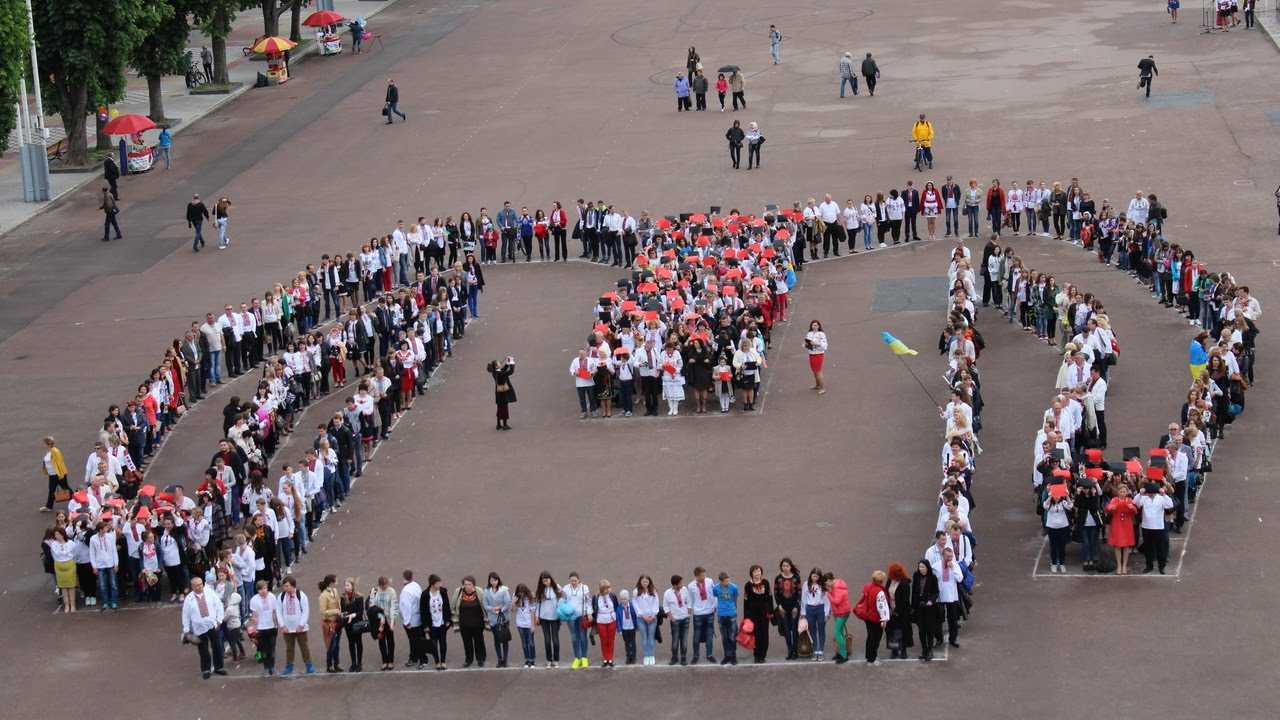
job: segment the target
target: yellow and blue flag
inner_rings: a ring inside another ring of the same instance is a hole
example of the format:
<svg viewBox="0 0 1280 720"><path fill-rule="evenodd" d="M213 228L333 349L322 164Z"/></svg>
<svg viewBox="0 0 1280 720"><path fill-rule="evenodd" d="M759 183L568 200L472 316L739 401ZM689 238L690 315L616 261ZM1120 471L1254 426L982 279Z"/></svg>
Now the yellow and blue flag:
<svg viewBox="0 0 1280 720"><path fill-rule="evenodd" d="M1208 361L1208 355L1200 341L1194 338L1190 343L1189 348L1189 369L1192 380L1198 379L1207 367Z"/></svg>
<svg viewBox="0 0 1280 720"><path fill-rule="evenodd" d="M881 336L886 345L897 355L918 355L917 351L912 349L907 346L900 340L888 332L882 331Z"/></svg>

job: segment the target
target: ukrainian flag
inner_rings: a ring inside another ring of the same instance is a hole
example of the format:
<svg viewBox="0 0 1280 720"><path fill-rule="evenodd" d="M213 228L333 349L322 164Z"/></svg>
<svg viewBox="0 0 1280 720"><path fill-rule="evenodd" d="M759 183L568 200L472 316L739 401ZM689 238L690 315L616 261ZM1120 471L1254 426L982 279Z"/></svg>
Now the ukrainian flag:
<svg viewBox="0 0 1280 720"><path fill-rule="evenodd" d="M1189 369L1192 380L1198 379L1206 368L1208 363L1208 356L1202 344L1198 340L1194 339L1190 342L1189 349Z"/></svg>
<svg viewBox="0 0 1280 720"><path fill-rule="evenodd" d="M912 349L907 346L900 340L888 332L882 331L881 336L886 345L897 355L918 355L917 351Z"/></svg>

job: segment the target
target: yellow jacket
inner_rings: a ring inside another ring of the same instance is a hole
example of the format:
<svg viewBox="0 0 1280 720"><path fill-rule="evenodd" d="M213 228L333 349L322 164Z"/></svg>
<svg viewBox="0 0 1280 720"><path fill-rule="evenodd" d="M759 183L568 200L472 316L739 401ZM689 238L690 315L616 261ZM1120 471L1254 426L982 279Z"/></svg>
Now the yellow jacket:
<svg viewBox="0 0 1280 720"><path fill-rule="evenodd" d="M341 614L341 604L339 595L335 586L331 586L319 594L319 602L322 619L327 620L338 620Z"/></svg>
<svg viewBox="0 0 1280 720"><path fill-rule="evenodd" d="M934 137L934 130L931 123L927 121L918 121L913 125L912 136L913 140L918 143L923 147L930 147L932 141Z"/></svg>
<svg viewBox="0 0 1280 720"><path fill-rule="evenodd" d="M67 477L67 470L63 455L60 449L56 447L50 447L49 452L51 461L57 473L58 477Z"/></svg>

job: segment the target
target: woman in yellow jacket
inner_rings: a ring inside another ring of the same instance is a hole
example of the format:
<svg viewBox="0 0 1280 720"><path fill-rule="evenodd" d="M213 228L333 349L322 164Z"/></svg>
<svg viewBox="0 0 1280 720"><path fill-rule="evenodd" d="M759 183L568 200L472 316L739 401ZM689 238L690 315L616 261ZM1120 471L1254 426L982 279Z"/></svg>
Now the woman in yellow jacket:
<svg viewBox="0 0 1280 720"><path fill-rule="evenodd" d="M321 613L323 636L327 651L326 656L326 671L331 673L340 672L340 647L342 618L341 599L338 591L336 575L328 574L319 584L319 605Z"/></svg>
<svg viewBox="0 0 1280 720"><path fill-rule="evenodd" d="M48 477L48 490L46 503L39 509L43 512L52 512L55 500L55 494L58 489L64 490L69 499L71 491L67 479L67 470L62 452L55 444L55 439L51 436L47 436L42 440L47 449L42 461L44 469Z"/></svg>

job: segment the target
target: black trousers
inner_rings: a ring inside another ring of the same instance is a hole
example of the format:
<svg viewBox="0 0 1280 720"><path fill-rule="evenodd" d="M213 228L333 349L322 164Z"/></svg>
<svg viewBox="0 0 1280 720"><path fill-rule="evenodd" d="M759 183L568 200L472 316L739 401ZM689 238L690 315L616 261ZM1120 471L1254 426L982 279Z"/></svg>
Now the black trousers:
<svg viewBox="0 0 1280 720"><path fill-rule="evenodd" d="M231 376L238 376L241 372L241 351L240 343L236 341L228 334L224 334L224 353L227 373Z"/></svg>
<svg viewBox="0 0 1280 720"><path fill-rule="evenodd" d="M660 381L658 377L641 376L641 387L646 415L656 415L657 411L660 391Z"/></svg>
<svg viewBox="0 0 1280 720"><path fill-rule="evenodd" d="M732 104L735 111L739 108L739 103L743 109L746 107L745 95L743 91L732 92Z"/></svg>
<svg viewBox="0 0 1280 720"><path fill-rule="evenodd" d="M1097 424L1098 442L1100 447L1105 448L1107 445L1107 428L1105 418L1105 411L1095 409L1095 415Z"/></svg>
<svg viewBox="0 0 1280 720"><path fill-rule="evenodd" d="M884 629L879 622L875 622L863 620L866 627L867 635L865 646L865 657L867 662L875 662L877 658L877 652L883 636Z"/></svg>
<svg viewBox="0 0 1280 720"><path fill-rule="evenodd" d="M466 665L474 663L483 664L486 658L483 627L468 628L463 626L460 630L463 645Z"/></svg>
<svg viewBox="0 0 1280 720"><path fill-rule="evenodd" d="M447 640L448 628L444 626L430 628L426 650L435 660L438 663L443 664L447 662L447 656L448 644Z"/></svg>
<svg viewBox="0 0 1280 720"><path fill-rule="evenodd" d="M905 240L908 241L920 239L917 229L917 213L909 209L904 215L905 233Z"/></svg>
<svg viewBox="0 0 1280 720"><path fill-rule="evenodd" d="M761 143L748 143L748 168L750 169L753 164L757 167L761 165Z"/></svg>
<svg viewBox="0 0 1280 720"><path fill-rule="evenodd" d="M828 256L829 250L838 256L841 239L841 227L835 222L826 224L823 236L823 257Z"/></svg>
<svg viewBox="0 0 1280 720"><path fill-rule="evenodd" d="M378 636L378 645L382 663L389 664L394 663L395 655L395 644L394 633L391 631L385 631Z"/></svg>
<svg viewBox="0 0 1280 720"><path fill-rule="evenodd" d="M122 238L122 233L118 224L117 218L118 212L109 212L104 214L104 240L109 240L109 230L114 229L117 239Z"/></svg>
<svg viewBox="0 0 1280 720"><path fill-rule="evenodd" d="M729 148L729 152L732 165L735 169L739 168L741 160L741 144L737 145L730 143Z"/></svg>
<svg viewBox="0 0 1280 720"><path fill-rule="evenodd" d="M598 259L600 251L599 244L598 231L594 228L584 228L583 233L585 238L586 250L583 257L589 257L593 260Z"/></svg>
<svg viewBox="0 0 1280 720"><path fill-rule="evenodd" d="M425 662L426 657L429 652L424 635L426 629L421 626L415 627L404 627L409 644L409 664L416 664ZM394 637L390 641L391 654L382 649L383 641L379 641L383 656L383 662L392 662L394 650ZM384 636L391 637L393 633L387 632Z"/></svg>
<svg viewBox="0 0 1280 720"><path fill-rule="evenodd" d="M202 673L208 673L212 670L222 670L224 663L224 651L223 644L219 631L216 627L198 636L199 641L197 647Z"/></svg>
<svg viewBox="0 0 1280 720"><path fill-rule="evenodd" d="M961 612L960 601L954 602L942 603L942 611L945 615L948 634L948 641L951 643L956 643L958 637L959 623ZM939 640L941 630L939 625Z"/></svg>
<svg viewBox="0 0 1280 720"><path fill-rule="evenodd" d="M753 634L755 638L755 647L753 653L753 659L758 662L762 662L767 659L769 642L771 631L773 627L769 621L765 618L757 618L752 620L754 625Z"/></svg>
<svg viewBox="0 0 1280 720"><path fill-rule="evenodd" d="M701 111L706 111L706 93L695 93L695 98L696 110Z"/></svg>
<svg viewBox="0 0 1280 720"><path fill-rule="evenodd" d="M60 477L52 474L48 476L48 490L47 499L44 507L50 509L54 508L55 498L55 491L59 488L65 489L69 494L71 491L65 475Z"/></svg>
<svg viewBox="0 0 1280 720"><path fill-rule="evenodd" d="M554 254L555 261L568 260L566 231L564 228L552 227L552 237Z"/></svg>
<svg viewBox="0 0 1280 720"><path fill-rule="evenodd" d="M1150 570L1155 562L1162 572L1165 568L1168 560L1169 542L1167 529L1158 530L1143 528L1142 531L1143 547L1142 547L1145 560L1145 569Z"/></svg>
<svg viewBox="0 0 1280 720"><path fill-rule="evenodd" d="M353 632L349 627L344 630L346 636L349 654L353 666L362 667L363 653L363 633Z"/></svg>
<svg viewBox="0 0 1280 720"><path fill-rule="evenodd" d="M877 81L874 75L864 75L864 80L870 94L873 97Z"/></svg>

